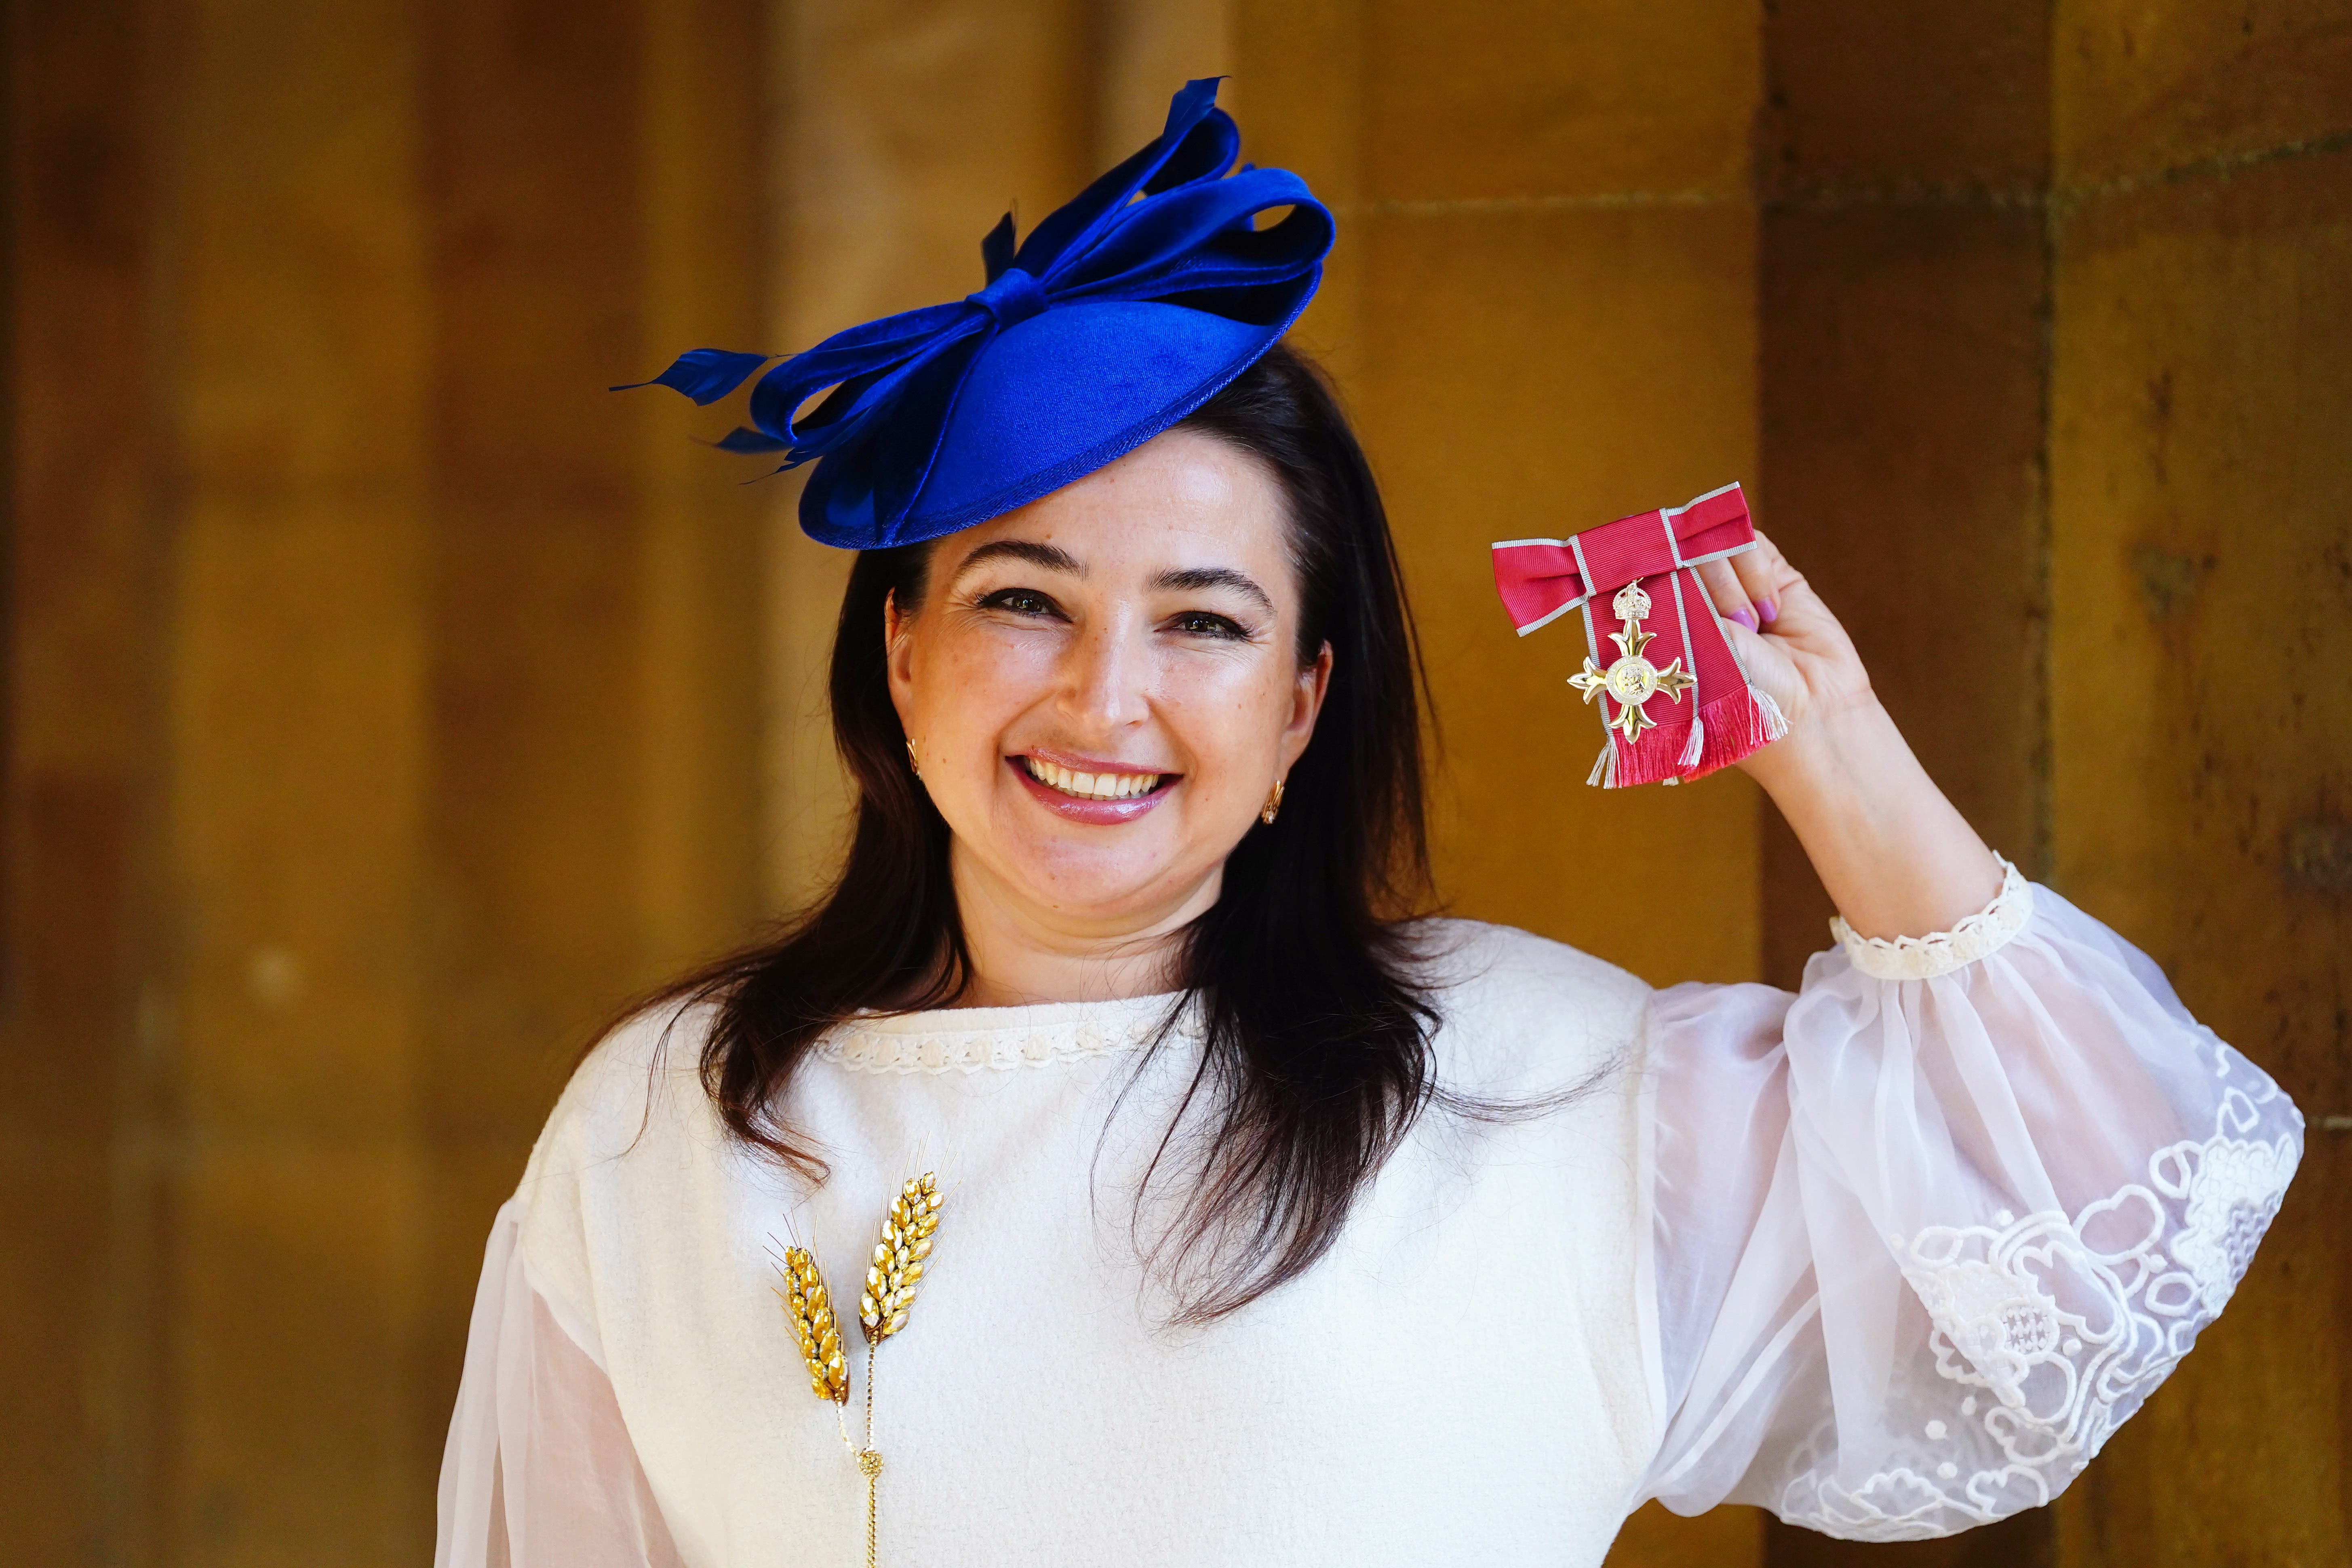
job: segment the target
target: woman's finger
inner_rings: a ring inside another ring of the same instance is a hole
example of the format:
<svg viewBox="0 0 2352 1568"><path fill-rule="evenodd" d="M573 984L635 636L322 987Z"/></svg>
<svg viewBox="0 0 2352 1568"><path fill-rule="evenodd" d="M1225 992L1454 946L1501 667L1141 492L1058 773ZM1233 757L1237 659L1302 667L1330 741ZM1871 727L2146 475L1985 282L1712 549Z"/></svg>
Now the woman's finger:
<svg viewBox="0 0 2352 1568"><path fill-rule="evenodd" d="M1743 592L1754 607L1759 627L1769 627L1777 620L1783 586L1795 575L1775 545L1759 531L1755 547L1728 559Z"/></svg>
<svg viewBox="0 0 2352 1568"><path fill-rule="evenodd" d="M1726 561L1718 560L1702 563L1696 569L1718 615L1753 631L1759 626L1759 616L1747 589Z"/></svg>
<svg viewBox="0 0 2352 1568"><path fill-rule="evenodd" d="M1728 563L1739 583L1742 591L1754 608L1759 626L1769 626L1778 618L1779 574L1772 571L1772 563L1764 558L1762 550L1757 549L1731 557Z"/></svg>

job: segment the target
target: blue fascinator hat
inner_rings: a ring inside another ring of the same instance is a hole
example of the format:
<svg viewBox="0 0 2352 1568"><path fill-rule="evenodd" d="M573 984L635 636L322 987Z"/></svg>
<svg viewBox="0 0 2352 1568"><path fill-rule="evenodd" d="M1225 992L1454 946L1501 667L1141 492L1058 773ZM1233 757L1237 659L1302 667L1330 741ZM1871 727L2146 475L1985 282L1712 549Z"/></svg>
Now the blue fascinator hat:
<svg viewBox="0 0 2352 1568"><path fill-rule="evenodd" d="M718 444L726 450L785 452L784 468L816 463L799 503L803 529L820 542L858 550L936 539L1022 506L1111 462L1191 414L1271 348L1314 295L1335 232L1332 216L1292 172L1235 166L1240 133L1216 102L1217 79L1192 80L1174 97L1162 134L1036 226L1016 250L1010 215L981 242L987 286L968 297L857 325L764 371L751 395L751 428L740 428ZM688 352L654 380L706 405L734 391L773 356L706 349ZM1288 206L1280 222L1257 229L1257 214ZM832 390L803 418L795 412L828 387Z"/></svg>

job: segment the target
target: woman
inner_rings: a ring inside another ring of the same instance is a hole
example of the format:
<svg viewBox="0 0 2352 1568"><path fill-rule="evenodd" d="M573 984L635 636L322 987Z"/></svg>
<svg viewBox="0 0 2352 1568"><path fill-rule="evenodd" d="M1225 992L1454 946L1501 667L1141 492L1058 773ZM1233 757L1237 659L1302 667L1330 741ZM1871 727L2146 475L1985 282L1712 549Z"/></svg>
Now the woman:
<svg viewBox="0 0 2352 1568"><path fill-rule="evenodd" d="M1741 1500L1833 1534L1889 1540L1946 1533L2048 1500L2173 1366L2240 1278L2300 1153L2300 1118L2267 1078L2189 1018L2144 956L1994 857L1916 766L1830 611L1769 545L1703 570L1741 661L1789 730L1743 763L1793 824L1843 917L1796 998L1759 985L1648 987L1610 966L1519 931L1407 916L1423 889L1414 661L1378 492L1339 411L1279 336L1314 289L1331 223L1294 176L1234 166L1234 131L1194 82L1159 140L1040 226L1016 254L1000 227L981 294L856 330L766 373L735 445L815 459L802 520L820 540L859 548L833 658L835 735L860 792L855 840L835 890L778 940L683 984L597 1047L566 1091L493 1234L442 1482L445 1564L803 1563L887 1557L895 1563L1599 1563L1625 1513L1651 1496L1685 1512ZM701 353L662 379L709 402L765 362Z"/></svg>

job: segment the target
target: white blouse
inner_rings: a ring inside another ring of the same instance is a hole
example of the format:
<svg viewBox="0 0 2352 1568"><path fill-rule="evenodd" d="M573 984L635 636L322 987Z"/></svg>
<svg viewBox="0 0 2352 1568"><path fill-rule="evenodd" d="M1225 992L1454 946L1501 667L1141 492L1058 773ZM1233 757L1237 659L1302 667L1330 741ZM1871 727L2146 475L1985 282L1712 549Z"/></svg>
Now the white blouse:
<svg viewBox="0 0 2352 1568"><path fill-rule="evenodd" d="M1361 1199L1331 1252L1304 1276L1205 1330L1168 1328L1172 1299L1142 1255L1168 1215L1166 1190L1140 1183L1198 1059L1188 1019L1147 1052L1170 997L865 1020L830 1036L791 1081L783 1118L824 1150L831 1178L812 1192L729 1141L695 1078L703 1016L645 1017L600 1046L567 1089L492 1233L441 1480L438 1562L446 1568L855 1563L863 1554L865 1489L830 1405L815 1397L774 1289L782 1248L803 1245L853 1302L883 1210L906 1176L936 1170L947 1198L919 1306L878 1352L874 1413L883 1560L897 1568L1059 1563L1599 1563L1625 1514L1652 1496L1685 1513L1737 1500L1835 1535L1880 1541L1941 1535L2049 1500L2170 1370L2230 1298L2298 1162L2302 1121L2272 1079L2189 1017L2149 960L2013 869L1996 901L1948 934L1887 943L1853 937L1812 960L1797 997L1757 984L1650 987L1581 953L1505 927L1431 922L1440 1080L1473 1097L1541 1103L1501 1119L1431 1109ZM853 1351L848 1436L861 1436L866 1359ZM1199 1153L1200 1110L1178 1122L1172 1168Z"/></svg>

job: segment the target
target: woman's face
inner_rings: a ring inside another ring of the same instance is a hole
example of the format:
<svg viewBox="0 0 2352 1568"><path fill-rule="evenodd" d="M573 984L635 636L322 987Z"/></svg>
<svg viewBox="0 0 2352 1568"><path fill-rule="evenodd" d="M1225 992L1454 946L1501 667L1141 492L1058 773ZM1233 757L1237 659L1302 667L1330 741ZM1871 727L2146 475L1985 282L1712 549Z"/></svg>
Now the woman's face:
<svg viewBox="0 0 2352 1568"><path fill-rule="evenodd" d="M1297 658L1300 601L1287 553L1285 501L1276 479L1256 459L1212 436L1178 428L1069 487L936 545L921 606L887 615L891 695L919 761L921 782L952 830L959 888L1012 900L1029 916L1076 932L1139 930L1213 902L1222 864L1307 743L1330 670L1328 647L1303 668Z"/></svg>

